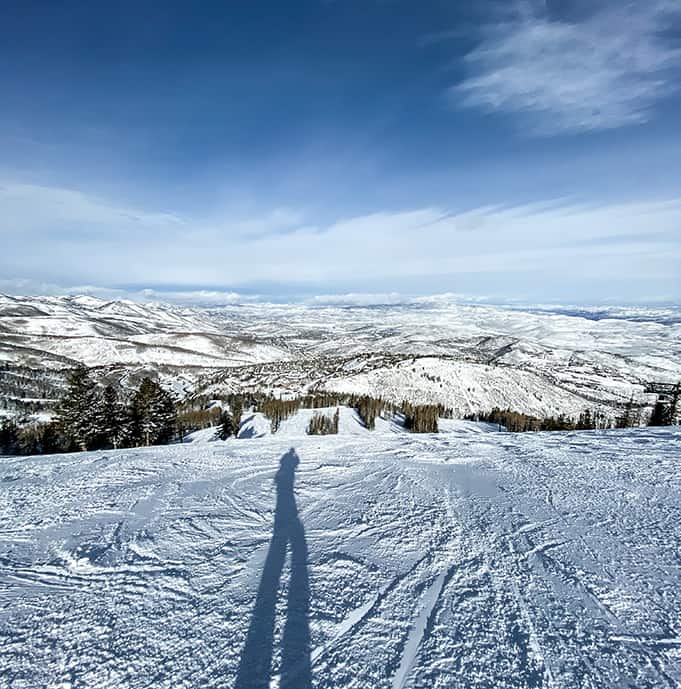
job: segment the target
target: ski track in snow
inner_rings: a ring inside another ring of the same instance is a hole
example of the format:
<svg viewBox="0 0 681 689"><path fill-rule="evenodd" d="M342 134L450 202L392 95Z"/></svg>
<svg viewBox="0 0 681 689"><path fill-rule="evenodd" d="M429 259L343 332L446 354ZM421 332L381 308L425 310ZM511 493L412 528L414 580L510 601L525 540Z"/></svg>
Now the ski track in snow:
<svg viewBox="0 0 681 689"><path fill-rule="evenodd" d="M265 438L180 446L0 460L0 687L11 689L99 687L162 688L234 687L272 535L275 512L275 477L280 459L293 445L301 461L296 470L294 494L307 548L311 683L295 684L295 689L408 689L466 687L679 687L681 680L681 432L680 428L546 434L456 433L425 436L374 433L361 436ZM271 686L294 687L281 678L306 664L286 670L281 651L293 578L288 555L275 597Z"/></svg>

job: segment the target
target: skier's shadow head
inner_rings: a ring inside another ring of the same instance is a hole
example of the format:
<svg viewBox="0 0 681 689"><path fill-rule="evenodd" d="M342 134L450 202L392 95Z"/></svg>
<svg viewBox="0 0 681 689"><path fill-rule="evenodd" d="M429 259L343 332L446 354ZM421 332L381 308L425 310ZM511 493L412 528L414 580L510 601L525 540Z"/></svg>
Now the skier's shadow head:
<svg viewBox="0 0 681 689"><path fill-rule="evenodd" d="M280 460L280 466L275 476L275 480L277 495L275 517L275 535L277 527L285 527L287 522L291 520L297 520L297 508L294 493L295 471L299 464L300 460L294 448L291 448L288 452L283 455Z"/></svg>
<svg viewBox="0 0 681 689"><path fill-rule="evenodd" d="M300 460L295 448L291 447L280 459L280 464L279 473L294 473L300 462Z"/></svg>
<svg viewBox="0 0 681 689"><path fill-rule="evenodd" d="M239 689L269 689L272 672L272 661L274 654L274 634L276 606L280 582L288 549L291 563L285 622L281 642L281 658L279 670L279 688L284 689L311 689L309 616L310 592L307 564L308 553L304 530L298 515L294 492L295 471L300 462L296 449L292 448L281 457L279 468L275 475L276 491L276 507L273 533L263 570L246 640L241 656L235 687Z"/></svg>

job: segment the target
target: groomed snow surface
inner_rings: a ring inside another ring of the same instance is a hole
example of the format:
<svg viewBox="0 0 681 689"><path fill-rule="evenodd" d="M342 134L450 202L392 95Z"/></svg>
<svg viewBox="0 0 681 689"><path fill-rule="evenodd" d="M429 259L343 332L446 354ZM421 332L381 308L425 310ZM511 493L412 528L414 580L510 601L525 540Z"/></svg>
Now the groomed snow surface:
<svg viewBox="0 0 681 689"><path fill-rule="evenodd" d="M0 460L0 686L14 689L48 687L298 689L382 689L477 687L678 687L681 680L681 428L514 435L454 423L441 435L418 436L384 430L327 437L275 436L144 449Z"/></svg>

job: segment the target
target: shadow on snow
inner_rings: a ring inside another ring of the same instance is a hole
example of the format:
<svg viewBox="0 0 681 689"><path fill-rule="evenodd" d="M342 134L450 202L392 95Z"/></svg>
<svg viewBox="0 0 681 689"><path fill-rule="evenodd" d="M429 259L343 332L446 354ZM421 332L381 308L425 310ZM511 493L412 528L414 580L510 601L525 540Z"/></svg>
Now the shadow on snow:
<svg viewBox="0 0 681 689"><path fill-rule="evenodd" d="M279 687L283 689L312 689L309 622L310 590L307 563L308 553L303 526L299 518L294 493L295 470L300 461L295 449L291 448L280 460L280 466L275 478L276 488L276 508L273 533L265 563L247 636L240 660L235 689L269 689L272 666L275 615L277 596L288 545L291 553L291 573L289 583L285 625L283 630Z"/></svg>

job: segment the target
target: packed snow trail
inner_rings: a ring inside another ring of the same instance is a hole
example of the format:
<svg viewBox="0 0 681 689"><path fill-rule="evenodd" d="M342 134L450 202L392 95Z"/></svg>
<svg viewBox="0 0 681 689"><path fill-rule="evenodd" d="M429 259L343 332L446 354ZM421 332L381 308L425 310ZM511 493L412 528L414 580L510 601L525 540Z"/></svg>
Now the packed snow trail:
<svg viewBox="0 0 681 689"><path fill-rule="evenodd" d="M678 687L681 682L681 429L523 434L453 432L431 436L378 433L354 437L263 438L193 445L0 460L0 686L12 689L102 687L120 688L291 687L297 689L400 689L468 687Z"/></svg>

